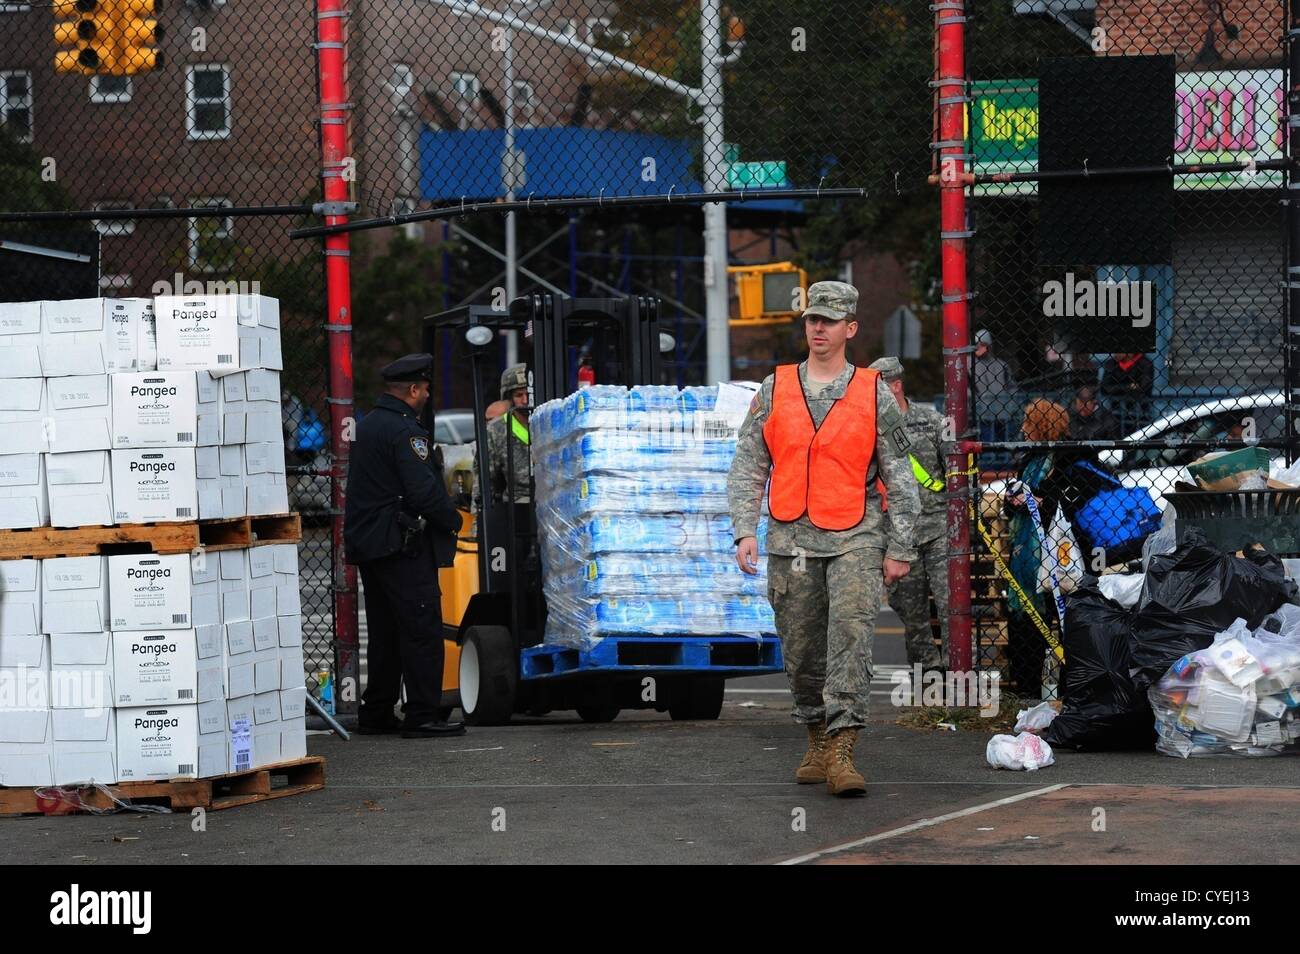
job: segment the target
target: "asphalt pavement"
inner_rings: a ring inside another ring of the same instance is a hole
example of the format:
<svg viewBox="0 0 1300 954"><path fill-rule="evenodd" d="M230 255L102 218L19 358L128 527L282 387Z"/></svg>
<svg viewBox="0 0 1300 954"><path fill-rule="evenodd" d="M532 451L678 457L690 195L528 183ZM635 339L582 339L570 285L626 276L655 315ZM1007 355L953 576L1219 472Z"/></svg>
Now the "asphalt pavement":
<svg viewBox="0 0 1300 954"><path fill-rule="evenodd" d="M1292 758L1180 760L1153 753L1057 754L1058 764L1030 773L992 770L983 760L988 733L904 729L888 697L888 671L905 663L896 617L885 613L877 643L872 725L861 738L858 763L870 785L865 799L834 800L821 785L797 786L791 779L806 739L792 722L782 675L732 681L717 722L674 722L659 712L624 712L613 724L584 724L572 712L519 720L508 727L471 729L464 737L440 741L358 736L348 743L325 733L310 736L309 752L328 758L325 790L209 814L201 832L188 814L0 819L9 863L137 864L534 863L1013 862L1291 862L1299 824L1300 792Z"/></svg>

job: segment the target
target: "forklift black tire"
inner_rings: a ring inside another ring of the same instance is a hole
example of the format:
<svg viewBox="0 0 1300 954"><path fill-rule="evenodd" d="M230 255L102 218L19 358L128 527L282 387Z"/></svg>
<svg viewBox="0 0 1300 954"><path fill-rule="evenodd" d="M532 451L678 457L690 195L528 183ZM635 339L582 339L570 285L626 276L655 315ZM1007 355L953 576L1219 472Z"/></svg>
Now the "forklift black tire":
<svg viewBox="0 0 1300 954"><path fill-rule="evenodd" d="M588 723L606 723L614 721L620 713L620 708L612 706L578 706L576 711L582 721Z"/></svg>
<svg viewBox="0 0 1300 954"><path fill-rule="evenodd" d="M717 677L702 677L687 680L680 684L668 708L671 719L675 721L698 720L716 720L720 715L724 694L725 680Z"/></svg>
<svg viewBox="0 0 1300 954"><path fill-rule="evenodd" d="M461 706L465 722L472 726L506 725L513 715L518 687L518 653L508 628L497 626L472 626L466 632L460 657L459 682Z"/></svg>

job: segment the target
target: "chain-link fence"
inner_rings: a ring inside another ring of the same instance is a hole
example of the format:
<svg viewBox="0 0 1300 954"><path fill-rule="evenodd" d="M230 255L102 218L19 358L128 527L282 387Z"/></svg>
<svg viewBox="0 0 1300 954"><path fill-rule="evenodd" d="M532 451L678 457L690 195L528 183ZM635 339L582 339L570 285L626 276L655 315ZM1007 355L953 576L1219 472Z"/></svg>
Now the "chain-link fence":
<svg viewBox="0 0 1300 954"><path fill-rule="evenodd" d="M1256 445L1267 459L1284 457L1288 367L1285 282L1288 262L1284 167L1288 149L1283 3L1278 0L1063 0L1059 2L977 3L968 31L970 201L974 416L981 442L974 613L980 659L1003 670L1010 688L1026 696L1054 695L1060 675L1046 644L1060 633L1057 605L1042 567L1052 562L1067 587L1075 571L1117 570L1142 555L1142 545L1206 454ZM991 549L1005 559L1020 590L994 569Z"/></svg>

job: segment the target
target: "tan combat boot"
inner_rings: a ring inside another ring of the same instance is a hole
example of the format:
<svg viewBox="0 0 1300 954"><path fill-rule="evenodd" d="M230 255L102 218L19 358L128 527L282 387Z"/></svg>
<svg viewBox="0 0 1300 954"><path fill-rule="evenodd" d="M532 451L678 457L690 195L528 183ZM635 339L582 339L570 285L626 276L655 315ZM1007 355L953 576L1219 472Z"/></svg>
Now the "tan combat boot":
<svg viewBox="0 0 1300 954"><path fill-rule="evenodd" d="M825 733L825 723L807 724L808 738L808 748L796 771L796 781L801 784L806 784L826 781L827 777L826 769L827 737Z"/></svg>
<svg viewBox="0 0 1300 954"><path fill-rule="evenodd" d="M857 796L866 794L866 787L864 778L856 769L853 762L853 749L859 730L855 728L847 728L827 737L826 748L826 778L829 792L836 796Z"/></svg>

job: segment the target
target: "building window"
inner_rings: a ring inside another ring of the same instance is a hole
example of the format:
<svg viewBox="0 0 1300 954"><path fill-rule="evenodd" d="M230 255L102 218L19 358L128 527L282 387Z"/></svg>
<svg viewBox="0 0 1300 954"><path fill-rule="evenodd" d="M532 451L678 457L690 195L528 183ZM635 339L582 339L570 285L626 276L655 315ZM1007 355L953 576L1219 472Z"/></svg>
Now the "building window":
<svg viewBox="0 0 1300 954"><path fill-rule="evenodd" d="M188 138L198 140L223 139L229 137L231 130L231 115L230 79L228 68L223 65L203 65L188 67L186 85Z"/></svg>
<svg viewBox="0 0 1300 954"><path fill-rule="evenodd" d="M127 236L133 234L135 226L134 220L126 219L93 220L94 226L99 234L104 237ZM111 210L132 208L132 202L118 200L96 201L92 207L96 210Z"/></svg>
<svg viewBox="0 0 1300 954"><path fill-rule="evenodd" d="M460 119L459 124L461 129L467 129L470 125L471 114L478 103L481 90L481 83L476 73L452 72L451 77L452 98L460 113Z"/></svg>
<svg viewBox="0 0 1300 954"><path fill-rule="evenodd" d="M131 76L118 76L98 75L90 78L90 102L95 103L119 103L130 102L133 91Z"/></svg>
<svg viewBox="0 0 1300 954"><path fill-rule="evenodd" d="M188 218L188 240L187 259L190 267L203 271L226 271L233 265L236 250L233 238L233 216L206 216ZM227 198L201 198L190 201L190 208L229 208L232 203Z"/></svg>
<svg viewBox="0 0 1300 954"><path fill-rule="evenodd" d="M32 142L32 117L33 101L30 71L0 71L0 127L20 142Z"/></svg>

